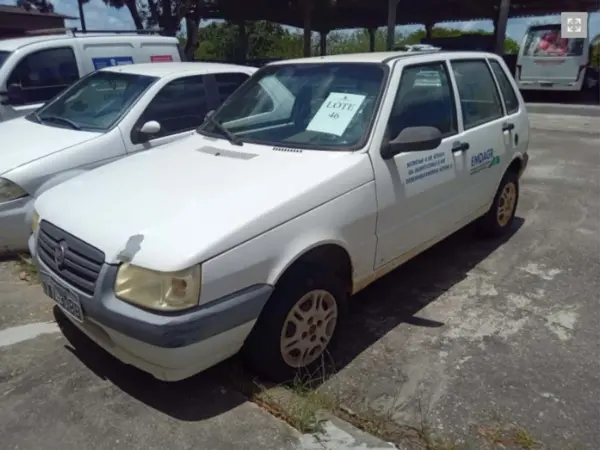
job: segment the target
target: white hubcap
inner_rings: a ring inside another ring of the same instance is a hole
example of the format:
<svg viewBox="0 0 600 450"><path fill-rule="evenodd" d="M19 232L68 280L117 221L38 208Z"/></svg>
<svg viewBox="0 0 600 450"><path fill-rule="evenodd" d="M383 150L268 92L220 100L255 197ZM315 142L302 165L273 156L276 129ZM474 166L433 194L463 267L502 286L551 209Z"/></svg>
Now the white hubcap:
<svg viewBox="0 0 600 450"><path fill-rule="evenodd" d="M327 290L313 290L301 297L287 315L282 329L280 341L280 350L285 363L292 367L300 368L312 363L321 356L331 339L336 326L338 315L337 303L334 298Z"/></svg>

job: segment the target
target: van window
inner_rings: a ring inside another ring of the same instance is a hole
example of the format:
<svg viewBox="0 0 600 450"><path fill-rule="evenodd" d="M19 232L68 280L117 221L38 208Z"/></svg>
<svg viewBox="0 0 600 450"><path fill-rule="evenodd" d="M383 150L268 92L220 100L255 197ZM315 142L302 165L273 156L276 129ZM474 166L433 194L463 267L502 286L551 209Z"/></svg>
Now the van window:
<svg viewBox="0 0 600 450"><path fill-rule="evenodd" d="M157 78L153 77L108 71L99 71L91 74L73 85L63 94L37 111L37 115L30 116L32 121L37 119L46 125L93 131L106 132L120 119L139 98L143 93Z"/></svg>
<svg viewBox="0 0 600 450"><path fill-rule="evenodd" d="M0 66L1 68L3 64L10 54L10 52L2 51L0 51Z"/></svg>
<svg viewBox="0 0 600 450"><path fill-rule="evenodd" d="M219 73L213 75L217 84L218 93L219 97L219 105L221 105L241 84L249 78L249 75L244 73Z"/></svg>
<svg viewBox="0 0 600 450"><path fill-rule="evenodd" d="M457 133L457 126L456 111L448 73L443 62L435 63L412 66L404 68L388 124L389 139L395 138L404 128L418 126L429 126L438 128L444 137Z"/></svg>
<svg viewBox="0 0 600 450"><path fill-rule="evenodd" d="M542 26L532 27L527 33L523 53L524 56L542 57L571 56L579 56L583 55L584 49L584 38L563 38L560 33L561 25L544 25Z"/></svg>
<svg viewBox="0 0 600 450"><path fill-rule="evenodd" d="M160 132L154 135L153 138L163 137L195 129L203 123L208 110L204 76L192 76L172 81L163 87L149 104L132 131L131 139L134 144L141 143L142 139L136 131L148 121L157 121L161 126Z"/></svg>
<svg viewBox="0 0 600 450"><path fill-rule="evenodd" d="M503 111L496 85L489 68L485 60L461 60L451 62L458 89L463 114L464 128L468 129L499 118L503 116Z"/></svg>
<svg viewBox="0 0 600 450"><path fill-rule="evenodd" d="M17 65L7 80L7 86L11 84L20 84L23 89L24 104L42 103L51 99L62 91L68 86L79 79L79 73L76 60L72 48L64 47L38 51L25 56Z"/></svg>
<svg viewBox="0 0 600 450"><path fill-rule="evenodd" d="M518 111L519 107L519 103L513 87L504 70L498 62L494 60L489 60L490 65L498 82L501 91L504 99L504 103L508 114L512 114Z"/></svg>

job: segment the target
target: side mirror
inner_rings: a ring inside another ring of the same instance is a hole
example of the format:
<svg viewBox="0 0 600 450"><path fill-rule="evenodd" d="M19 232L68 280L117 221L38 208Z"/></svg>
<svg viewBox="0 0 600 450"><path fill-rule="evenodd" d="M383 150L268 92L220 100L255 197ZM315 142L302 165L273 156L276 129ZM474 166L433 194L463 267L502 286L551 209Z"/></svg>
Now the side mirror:
<svg viewBox="0 0 600 450"><path fill-rule="evenodd" d="M2 102L2 104L7 105L21 105L24 101L22 85L14 83L7 87L6 95L7 99Z"/></svg>
<svg viewBox="0 0 600 450"><path fill-rule="evenodd" d="M215 114L215 110L209 110L205 116L204 121L206 122Z"/></svg>
<svg viewBox="0 0 600 450"><path fill-rule="evenodd" d="M442 139L442 133L438 128L425 126L418 127L409 127L402 130L398 136L384 145L381 150L381 155L383 159L390 159L399 154L405 152L424 151L436 149L441 143Z"/></svg>
<svg viewBox="0 0 600 450"><path fill-rule="evenodd" d="M139 131L142 135L151 136L156 134L160 132L161 130L161 126L159 122L155 121L148 121L141 127Z"/></svg>

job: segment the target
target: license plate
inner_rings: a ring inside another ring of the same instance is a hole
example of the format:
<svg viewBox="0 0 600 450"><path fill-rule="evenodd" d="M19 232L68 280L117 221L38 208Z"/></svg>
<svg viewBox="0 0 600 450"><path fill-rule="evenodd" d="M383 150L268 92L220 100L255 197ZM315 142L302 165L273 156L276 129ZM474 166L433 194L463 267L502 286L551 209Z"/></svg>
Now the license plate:
<svg viewBox="0 0 600 450"><path fill-rule="evenodd" d="M84 318L80 300L77 294L66 289L59 285L50 278L42 275L41 280L42 287L45 294L56 302L59 307L67 314L81 323Z"/></svg>

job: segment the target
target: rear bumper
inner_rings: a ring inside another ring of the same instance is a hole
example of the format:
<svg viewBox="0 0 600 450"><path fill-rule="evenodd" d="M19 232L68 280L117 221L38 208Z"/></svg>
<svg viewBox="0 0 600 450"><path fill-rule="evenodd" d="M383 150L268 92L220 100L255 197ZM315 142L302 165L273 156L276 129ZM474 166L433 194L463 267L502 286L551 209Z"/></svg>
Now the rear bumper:
<svg viewBox="0 0 600 450"><path fill-rule="evenodd" d="M574 81L528 81L518 80L517 82L520 90L536 90L559 91L580 91L582 88L582 80Z"/></svg>

